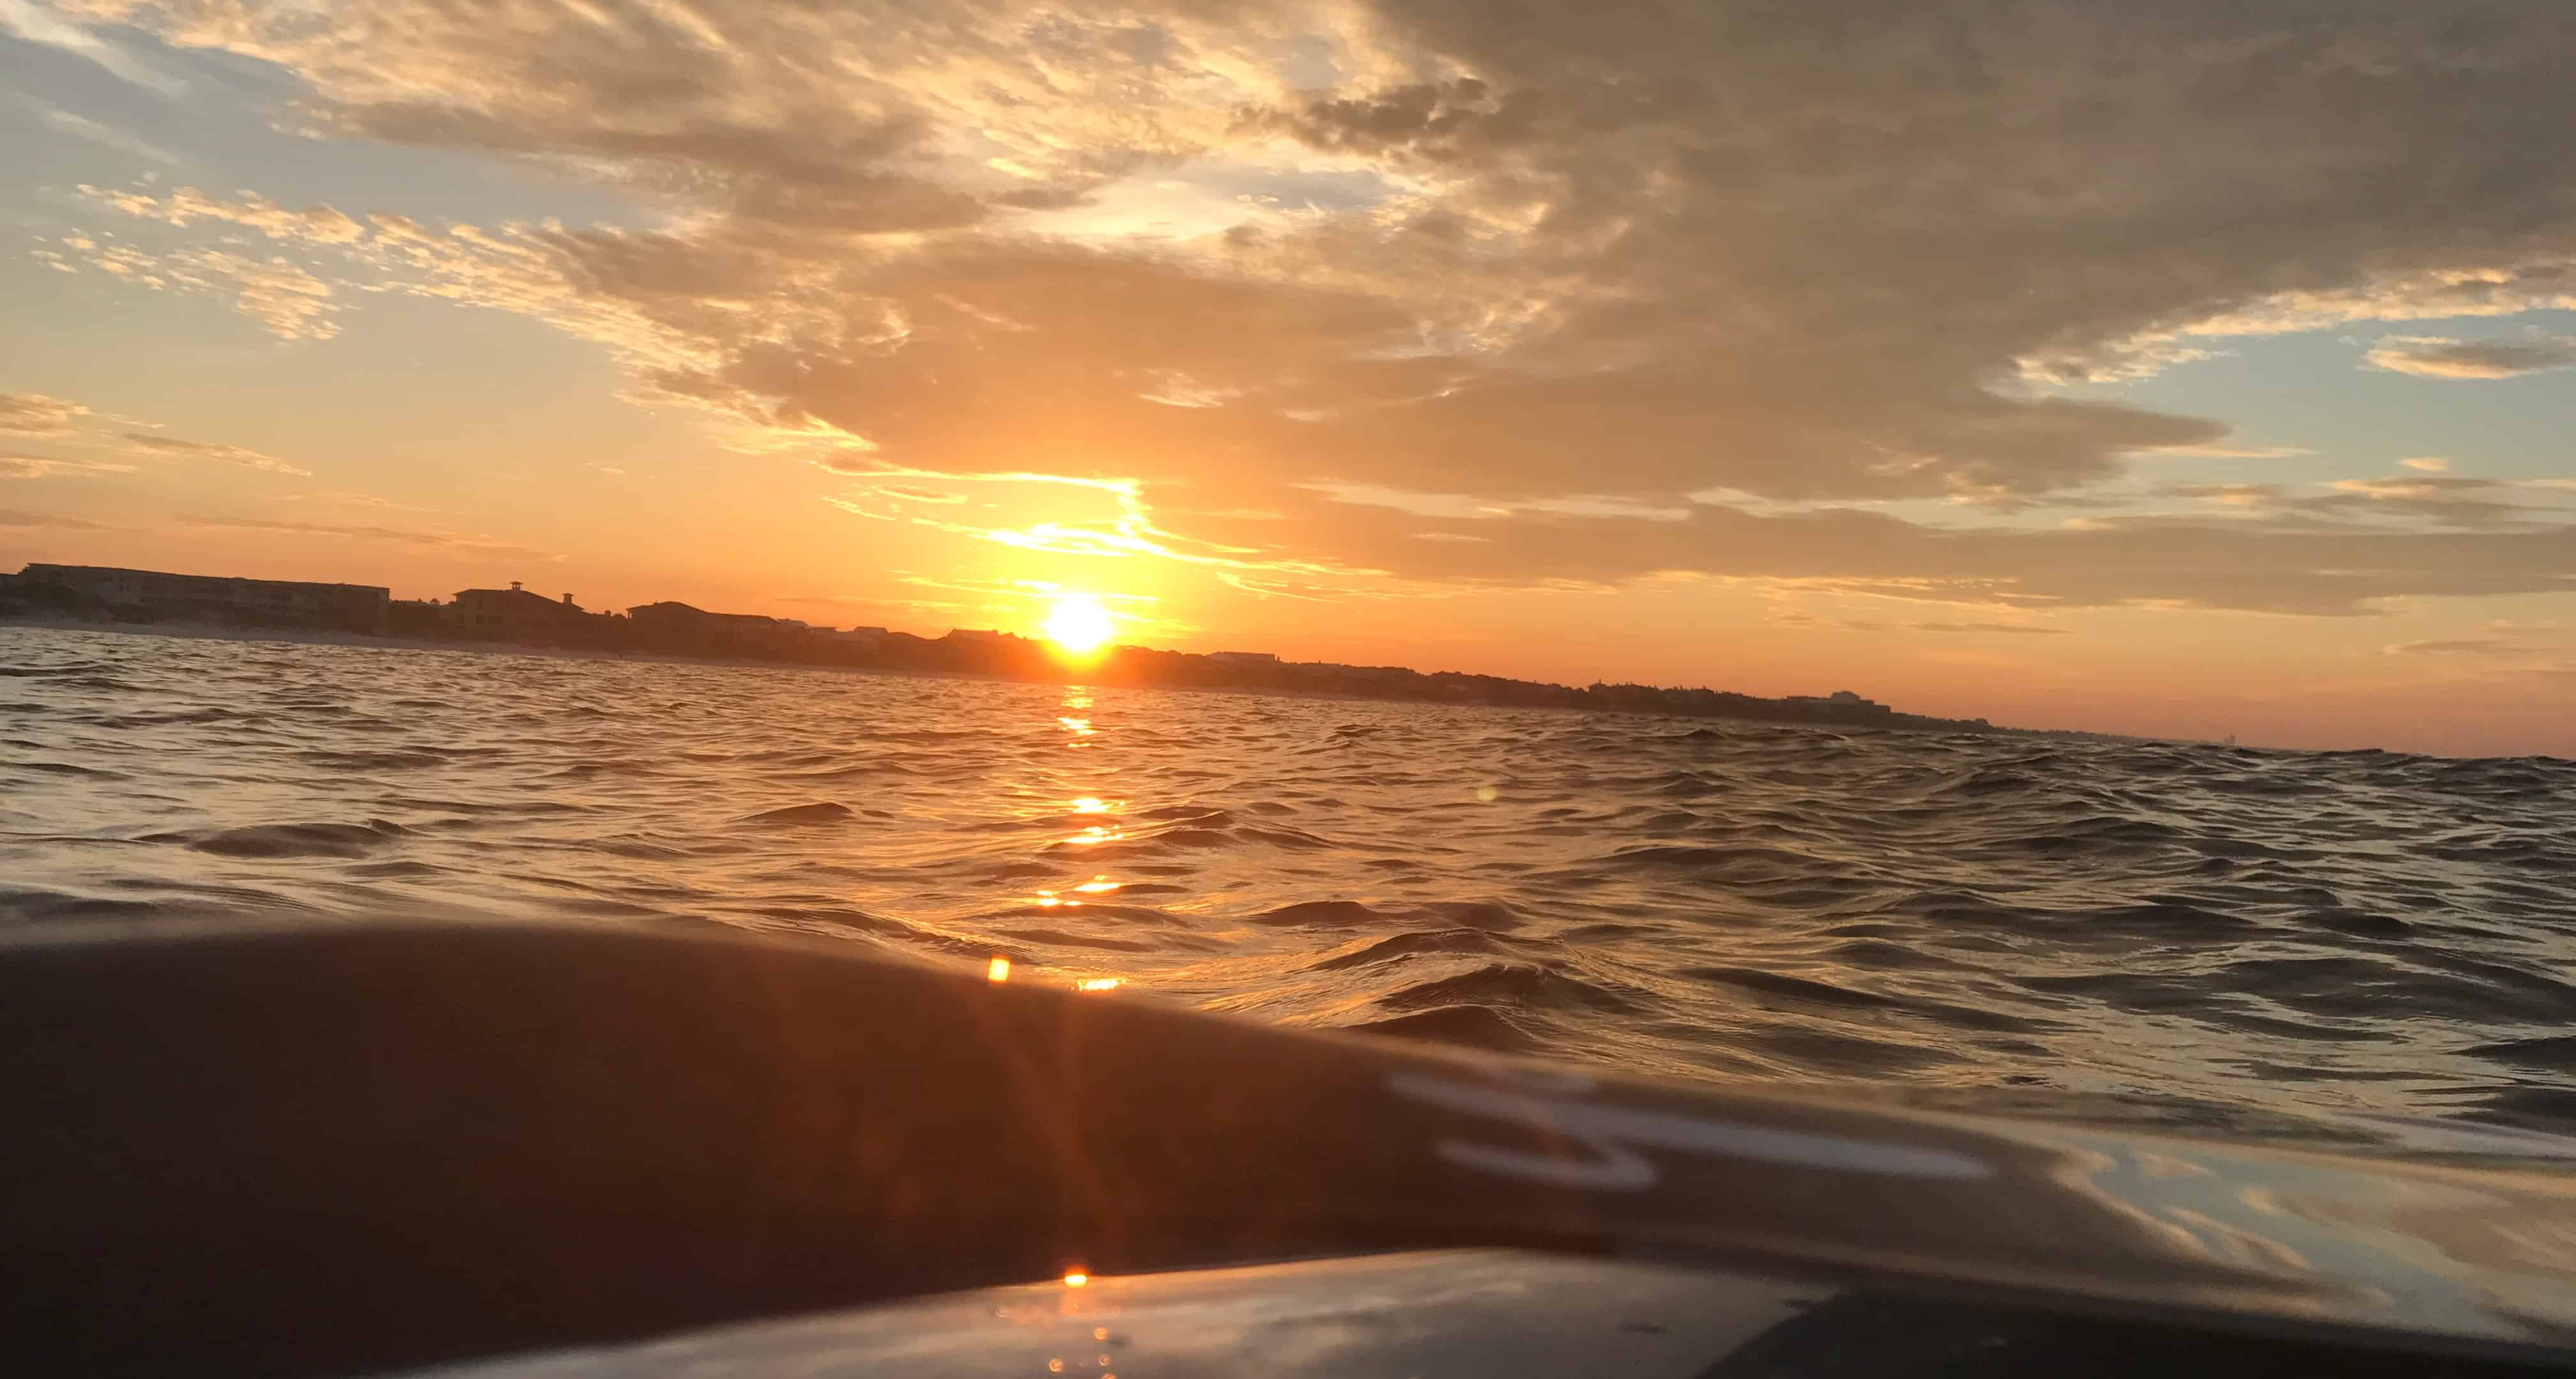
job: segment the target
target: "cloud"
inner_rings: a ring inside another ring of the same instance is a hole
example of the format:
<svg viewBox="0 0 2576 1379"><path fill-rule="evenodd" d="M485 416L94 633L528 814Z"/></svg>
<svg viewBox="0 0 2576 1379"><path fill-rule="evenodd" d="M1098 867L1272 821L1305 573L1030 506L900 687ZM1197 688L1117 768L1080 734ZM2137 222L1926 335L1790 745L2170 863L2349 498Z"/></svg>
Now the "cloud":
<svg viewBox="0 0 2576 1379"><path fill-rule="evenodd" d="M76 474L113 473L133 472L134 466L102 462L53 459L26 455L0 453L0 479L30 479Z"/></svg>
<svg viewBox="0 0 2576 1379"><path fill-rule="evenodd" d="M2156 603L2350 614L2407 593L2566 589L2564 533L2496 487L2195 494L2245 517L2106 518L2082 532L1875 523L1852 505L1959 497L1990 508L2087 499L2161 456L2260 461L2297 448L2239 443L2229 425L2059 385L2225 363L2211 348L2226 335L2576 304L2576 167L2557 154L2575 111L2576 10L2368 2L2333 13L2195 0L2147 6L1919 7L1863 25L1835 6L1656 5L1628 19L1466 0L1365 0L1322 6L1147 2L1095 17L1013 0L887 15L835 7L694 7L630 0L470 11L419 0L337 8L83 0L84 12L279 65L304 83L289 118L314 132L465 150L595 179L645 203L651 228L449 223L190 193L99 194L170 237L244 229L297 256L203 261L194 241L105 267L230 292L281 336L320 336L361 287L526 314L612 352L639 400L696 410L753 453L812 455L841 472L952 485L1049 470L1118 495L1112 515L1008 530L907 515L951 534L1065 555L1186 561L1278 593L1359 592L1370 581L1619 581L1660 571L1830 582L1960 602ZM2491 368L2448 337L2390 337L2410 366ZM1170 182L1214 210L1187 222L1161 217ZM1723 489L1771 505L1762 515L1684 498ZM1202 517L1161 526L1155 504L1176 493ZM250 271L295 267L305 278L245 287ZM1220 513L1284 512L1266 533Z"/></svg>
<svg viewBox="0 0 2576 1379"><path fill-rule="evenodd" d="M91 119L28 97L22 97L23 102L45 124L58 132L159 164L169 165L178 162L177 155L126 130Z"/></svg>
<svg viewBox="0 0 2576 1379"><path fill-rule="evenodd" d="M2164 486L2159 492L2235 508L2249 508L2275 506L2287 502L2287 492L2281 485L2244 483L2184 483Z"/></svg>
<svg viewBox="0 0 2576 1379"><path fill-rule="evenodd" d="M84 183L75 188L84 196L133 215L183 228L199 220L231 223L254 229L272 238L292 239L321 244L345 244L363 237L366 229L356 220L332 207L320 204L289 210L254 192L242 191L234 201L211 197L192 186L181 186L158 198L129 190L106 190Z"/></svg>
<svg viewBox="0 0 2576 1379"><path fill-rule="evenodd" d="M240 446L180 439L136 431L118 433L116 443L131 452L159 457L212 460L284 475L309 476L311 472L271 456Z"/></svg>
<svg viewBox="0 0 2576 1379"><path fill-rule="evenodd" d="M127 82L169 96L185 89L177 79L138 59L121 46L104 40L82 25L66 21L29 0L0 0L0 32L28 42L50 46L86 59Z"/></svg>
<svg viewBox="0 0 2576 1379"><path fill-rule="evenodd" d="M2152 455L2199 458L2240 459L2270 459L2304 457L2316 454L2315 450L2293 446L2250 446L2221 442L2208 444L2190 444L2160 447L2146 453Z"/></svg>
<svg viewBox="0 0 2576 1379"><path fill-rule="evenodd" d="M350 525L253 519L184 516L177 519L179 526L197 529L252 531L388 542L443 550L477 558L541 561L558 561L563 557L538 548L481 537L445 532L409 530L368 525Z"/></svg>
<svg viewBox="0 0 2576 1379"><path fill-rule="evenodd" d="M2495 637L2473 637L2469 638L2421 640L2391 645L2383 649L2387 654L2497 657L2527 654L2529 648L2519 641Z"/></svg>
<svg viewBox="0 0 2576 1379"><path fill-rule="evenodd" d="M0 528L46 528L70 530L98 531L114 529L94 522L51 514L5 509L0 509Z"/></svg>
<svg viewBox="0 0 2576 1379"><path fill-rule="evenodd" d="M1920 622L1912 625L1915 630L1939 633L2037 635L2069 635L2070 629L2020 624L1985 622Z"/></svg>
<svg viewBox="0 0 2576 1379"><path fill-rule="evenodd" d="M2419 456L2401 459L2399 463L2404 468L2424 473L2438 474L2447 472L2452 464L2449 458L2440 456Z"/></svg>
<svg viewBox="0 0 2576 1379"><path fill-rule="evenodd" d="M2576 337L2535 335L2521 340L2465 341L2449 337L2393 336L2384 339L2364 356L2365 363L2375 368L2428 377L2463 380L2492 380L2576 367Z"/></svg>
<svg viewBox="0 0 2576 1379"><path fill-rule="evenodd" d="M2512 501L2510 494L2515 485L2493 479L2415 474L2388 478L2336 480L2325 485L2337 497L2308 500L2311 511L2352 510L2348 500L2360 500L2360 510L2375 515L2390 513L2429 519L2453 526L2490 526L2537 520L2561 510L2536 508Z"/></svg>
<svg viewBox="0 0 2576 1379"><path fill-rule="evenodd" d="M1565 583L1609 587L1683 570L1753 588L1869 596L2020 613L2123 606L2349 617L2375 615L2400 598L2576 593L2576 525L2524 521L2474 529L2420 529L2355 519L2344 511L2374 502L2362 495L2325 493L2333 515L2288 514L2278 519L2096 518L2081 527L1931 526L1856 508L1768 514L1721 506L1702 506L1681 523L1569 522L1552 526L1543 544L1511 540L1518 523L1470 523L1488 542L1422 541L1423 518L1389 509L1344 506L1331 514L1338 549L1363 553L1404 580L1437 586L1530 587ZM1210 534L1224 540L1237 530L1218 523Z"/></svg>
<svg viewBox="0 0 2576 1379"><path fill-rule="evenodd" d="M2276 484L2234 483L2185 483L2162 485L2155 493L2216 505L2247 517L2285 526L2323 527L2330 525L2397 520L2453 528L2488 529L2563 520L2568 514L2563 506L2519 500L2518 490L2549 484L2454 476L2426 470L2420 462L2405 461L2412 473L2388 477L2333 480L2311 488L2296 489Z"/></svg>
<svg viewBox="0 0 2576 1379"><path fill-rule="evenodd" d="M70 430L83 417L89 415L88 407L39 394L0 393L0 433L33 436L50 435Z"/></svg>

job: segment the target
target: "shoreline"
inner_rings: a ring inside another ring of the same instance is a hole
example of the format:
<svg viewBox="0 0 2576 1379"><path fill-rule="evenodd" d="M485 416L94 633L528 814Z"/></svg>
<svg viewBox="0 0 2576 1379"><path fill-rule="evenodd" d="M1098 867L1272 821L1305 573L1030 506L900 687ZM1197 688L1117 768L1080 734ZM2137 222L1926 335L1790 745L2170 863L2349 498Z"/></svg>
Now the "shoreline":
<svg viewBox="0 0 2576 1379"><path fill-rule="evenodd" d="M1954 733L2135 745L2158 743L2214 747L2222 744L2130 736L2075 730L1910 722L1859 723L1570 704L1518 704L1359 694L1256 685L1141 684L1120 680L1046 679L955 671L553 646L506 642L462 641L302 628L250 628L200 623L104 623L62 618L0 617L0 627L209 640L465 654L520 656L559 660L610 661L733 669L776 670L1103 689L1141 690L1174 693L1219 693L1333 702L1402 704L1436 708L1598 714L1669 719L1686 723L1733 722L1844 732Z"/></svg>
<svg viewBox="0 0 2576 1379"><path fill-rule="evenodd" d="M1534 712L1617 712L1637 716L1691 718L1687 715L1648 714L1630 710L1591 710L1579 706L1460 703L1253 686L1151 685L1102 680L1039 680L990 674L733 657L704 657L672 653L585 649L504 642L468 642L314 629L265 629L182 623L118 624L74 620L0 617L0 629L25 628L40 630L391 650L693 666L707 668L769 670L1001 684L1048 685L1092 691L1108 689L1171 693L1213 693L1337 702L1404 704L1463 709L1509 709Z"/></svg>

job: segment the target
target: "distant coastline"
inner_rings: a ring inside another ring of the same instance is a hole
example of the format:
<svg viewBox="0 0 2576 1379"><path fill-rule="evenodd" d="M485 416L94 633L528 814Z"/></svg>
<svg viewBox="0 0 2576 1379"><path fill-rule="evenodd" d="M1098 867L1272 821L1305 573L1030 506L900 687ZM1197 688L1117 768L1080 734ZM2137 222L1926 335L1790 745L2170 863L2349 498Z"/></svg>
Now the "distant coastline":
<svg viewBox="0 0 2576 1379"><path fill-rule="evenodd" d="M721 614L669 602L638 606L623 615L585 611L568 595L554 601L519 588L463 590L453 603L389 599L382 587L247 580L101 568L32 565L16 576L0 575L0 625L341 645L758 667L783 666L1040 683L1221 691L1483 707L1541 708L1857 728L2026 735L2111 741L2147 740L2068 730L1999 727L1986 720L1908 714L1853 693L1767 698L1709 689L1599 683L1578 687L1450 671L1289 661L1259 652L1185 653L1122 645L1077 658L1012 633L958 629L936 639L879 628L830 629L755 615Z"/></svg>
<svg viewBox="0 0 2576 1379"><path fill-rule="evenodd" d="M1367 702L1445 703L1463 707L1534 707L1576 712L1628 713L1738 720L1739 715L1625 705L1497 703L1470 698L1414 698L1262 684L1162 684L1082 673L1082 667L1058 664L1057 673L1040 678L960 669L931 669L793 661L725 655L554 646L355 633L325 629L267 628L180 622L131 622L70 619L0 613L0 627L214 640L576 660L611 660L730 669L797 669L928 678L1173 690ZM1739 719L1914 731L1948 731L2075 740L2138 742L2167 740L2059 729L2030 729L1892 713L1883 719L1856 722L1792 718Z"/></svg>

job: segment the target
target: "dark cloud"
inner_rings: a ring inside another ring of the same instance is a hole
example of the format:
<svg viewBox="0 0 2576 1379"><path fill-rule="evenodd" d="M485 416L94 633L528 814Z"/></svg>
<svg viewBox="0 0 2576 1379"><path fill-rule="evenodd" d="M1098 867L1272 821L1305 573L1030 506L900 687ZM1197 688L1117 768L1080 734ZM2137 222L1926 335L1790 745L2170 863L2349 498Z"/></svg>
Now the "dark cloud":
<svg viewBox="0 0 2576 1379"><path fill-rule="evenodd" d="M2213 332L2519 309L2576 298L2576 166L2562 152L2576 113L2576 9L2495 0L2179 0L2151 5L1656 2L1616 8L1374 0L1327 27L1297 6L1169 0L1090 20L1005 0L940 7L503 6L501 13L408 0L316 14L200 0L185 5L92 1L175 42L229 46L301 73L318 128L551 160L666 199L689 213L661 232L514 227L443 236L385 218L345 250L437 294L535 314L619 350L650 394L726 414L786 445L838 446L841 465L1132 479L1202 509L1278 509L1311 519L1245 544L1426 579L1611 581L1665 571L1847 582L1900 596L2073 605L2142 601L2347 615L2399 594L2564 591L2569 537L2494 489L2366 480L2320 494L2228 487L2175 496L2257 509L2252 520L2108 519L2087 530L1934 530L1829 504L1954 497L2002 510L2085 495L2153 452L2250 453L2222 423L2055 389L2191 359ZM1468 530L1317 499L1302 484L1501 499L1516 515ZM1167 175L1228 188L1231 225L1168 232L1114 209ZM1701 507L1679 522L1606 520L1534 505L1577 496L1665 508L1714 488L1818 510L1781 516ZM2546 342L2472 346L2418 340L2407 362L2524 369ZM1323 161L1356 192L1343 200L1234 191ZM1335 89L1294 90L1278 55L1313 49L1302 75L1352 74ZM1244 524L1210 518L1196 533L1233 541Z"/></svg>
<svg viewBox="0 0 2576 1379"><path fill-rule="evenodd" d="M1698 507L1685 522L1648 522L1526 518L1432 526L1493 538L1477 542L1424 541L1425 519L1390 509L1338 505L1308 525L1331 523L1336 549L1410 580L1504 586L1571 582L1613 584L1675 572L1775 583L1776 587L2034 611L2138 604L2281 614L2368 616L2400 597L2576 593L2576 525L2527 525L2504 530L2424 531L2355 523L2081 519L2072 527L1932 527L1854 508L1766 515L1725 507ZM1265 524L1212 522L1208 534L1218 540L1260 544Z"/></svg>

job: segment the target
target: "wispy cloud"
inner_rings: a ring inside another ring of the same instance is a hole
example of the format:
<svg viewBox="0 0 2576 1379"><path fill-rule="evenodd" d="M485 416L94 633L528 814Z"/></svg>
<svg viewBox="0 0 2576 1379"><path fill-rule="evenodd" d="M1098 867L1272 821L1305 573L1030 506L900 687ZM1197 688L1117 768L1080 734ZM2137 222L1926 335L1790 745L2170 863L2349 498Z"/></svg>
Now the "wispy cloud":
<svg viewBox="0 0 2576 1379"><path fill-rule="evenodd" d="M134 472L135 466L95 461L67 460L25 455L0 453L0 479L32 479L69 475Z"/></svg>
<svg viewBox="0 0 2576 1379"><path fill-rule="evenodd" d="M99 243L84 237L69 237L63 241L88 268L154 290L231 294L238 310L284 340L329 339L340 331L332 316L342 308L333 287L296 263L277 255L262 261L222 249L192 248L159 255L131 245Z"/></svg>
<svg viewBox="0 0 2576 1379"><path fill-rule="evenodd" d="M86 406L38 394L16 394L0 392L0 433L28 436L54 435L70 430L90 412Z"/></svg>
<svg viewBox="0 0 2576 1379"><path fill-rule="evenodd" d="M0 0L0 31L25 41L50 46L87 60L127 82L166 96L184 91L185 85L175 76L141 60L121 46L100 37L89 28L63 18L28 0Z"/></svg>
<svg viewBox="0 0 2576 1379"><path fill-rule="evenodd" d="M311 471L263 453L236 445L188 440L129 430L116 435L116 443L131 452L153 456L229 463L283 475L309 476Z"/></svg>
<svg viewBox="0 0 2576 1379"><path fill-rule="evenodd" d="M2318 452L2308 448L2282 445L2247 445L2219 442L2214 443L2162 446L2143 453L2162 456L2233 459L2278 459L2311 456Z"/></svg>
<svg viewBox="0 0 2576 1379"><path fill-rule="evenodd" d="M2521 338L2471 341L2437 336L2390 336L2365 354L2365 363L2379 369L2427 377L2463 380L2493 380L2576 367L2576 338L2551 335L2534 335Z"/></svg>
<svg viewBox="0 0 2576 1379"><path fill-rule="evenodd" d="M560 561L559 554L526 545L460 533L401 529L370 525L352 525L223 517L183 516L176 520L184 528L262 532L383 542L443 550L479 558L536 561Z"/></svg>
<svg viewBox="0 0 2576 1379"><path fill-rule="evenodd" d="M2495 657L2524 654L2527 650L2524 644L2510 639L2493 637L2461 638L2420 640L2390 645L2384 649L2388 654Z"/></svg>
<svg viewBox="0 0 2576 1379"><path fill-rule="evenodd" d="M86 531L106 531L115 529L95 522L59 515L18 510L0 509L0 528L45 528Z"/></svg>
<svg viewBox="0 0 2576 1379"><path fill-rule="evenodd" d="M43 124L60 133L161 165L176 165L179 161L177 155L128 131L37 100L31 96L21 98ZM4 8L10 0L0 0L0 8Z"/></svg>

